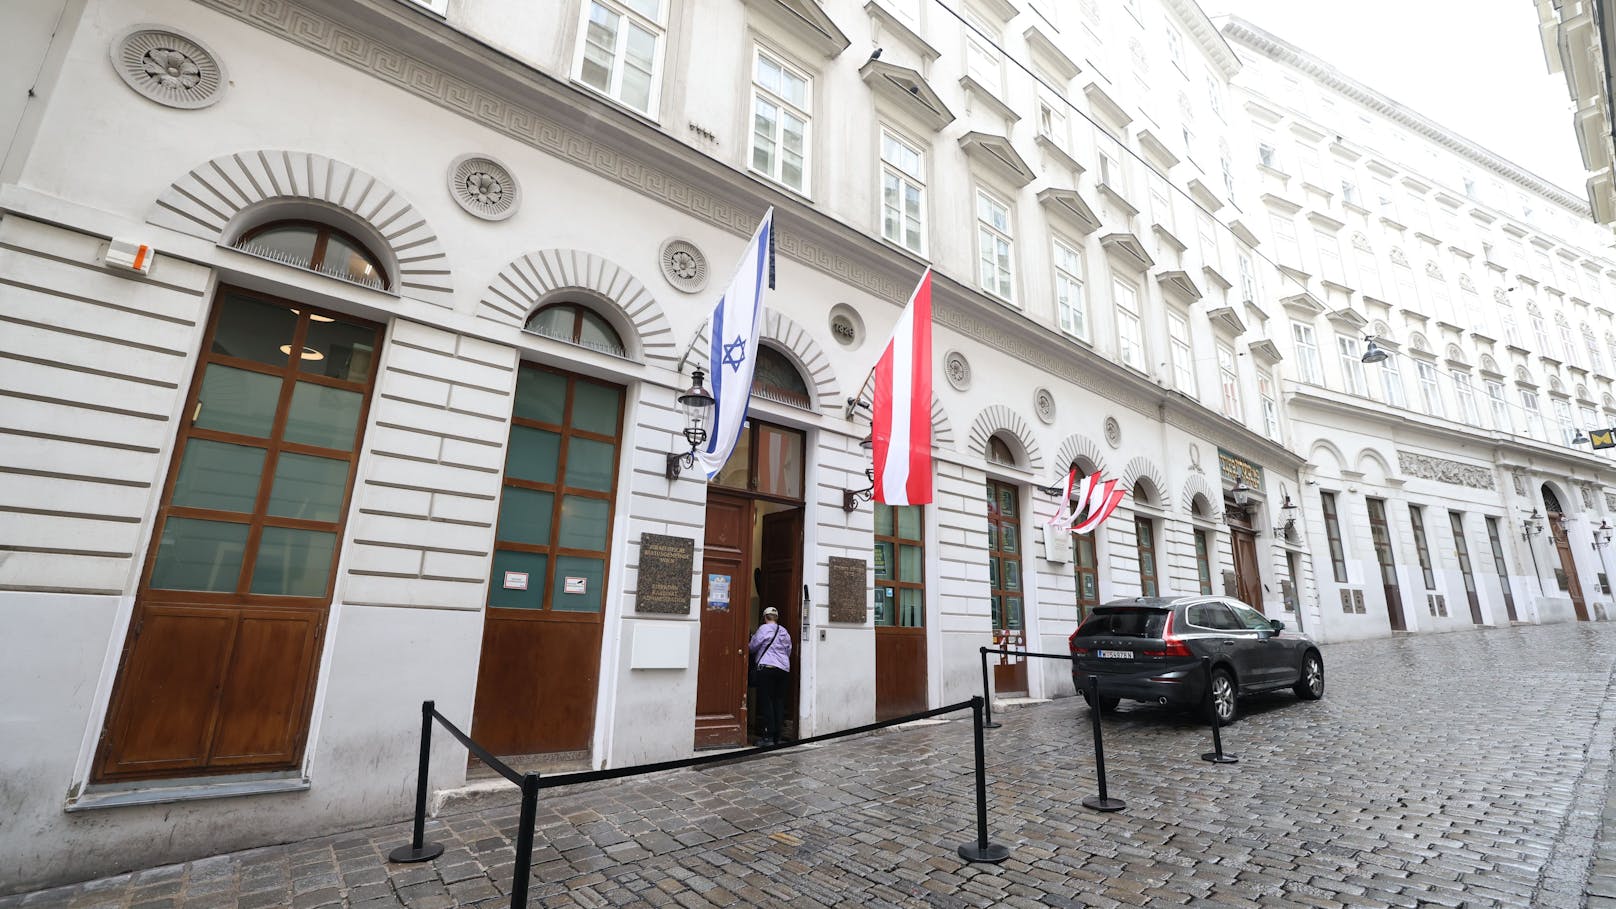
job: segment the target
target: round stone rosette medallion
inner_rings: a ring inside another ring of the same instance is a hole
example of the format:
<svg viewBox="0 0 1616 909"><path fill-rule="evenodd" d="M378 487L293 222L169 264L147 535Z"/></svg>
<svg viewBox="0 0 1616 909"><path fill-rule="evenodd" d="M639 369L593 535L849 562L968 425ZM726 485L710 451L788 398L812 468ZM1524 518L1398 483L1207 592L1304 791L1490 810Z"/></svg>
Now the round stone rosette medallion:
<svg viewBox="0 0 1616 909"><path fill-rule="evenodd" d="M462 155L452 163L449 174L449 189L456 202L467 212L479 218L492 221L504 220L514 214L520 202L520 187L509 169L494 159L479 155Z"/></svg>
<svg viewBox="0 0 1616 909"><path fill-rule="evenodd" d="M177 109L198 109L213 104L221 97L227 84L225 70L218 57L198 40L177 30L161 26L137 26L116 38L110 48L113 66L125 83L136 92L159 104Z"/></svg>

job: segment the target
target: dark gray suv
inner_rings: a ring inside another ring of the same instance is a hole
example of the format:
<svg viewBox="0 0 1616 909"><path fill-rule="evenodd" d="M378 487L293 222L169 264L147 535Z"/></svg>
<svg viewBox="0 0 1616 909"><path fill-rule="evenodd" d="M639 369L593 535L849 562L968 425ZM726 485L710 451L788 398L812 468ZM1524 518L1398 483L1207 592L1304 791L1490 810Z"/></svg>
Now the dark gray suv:
<svg viewBox="0 0 1616 909"><path fill-rule="evenodd" d="M1324 669L1320 651L1306 635L1286 631L1283 622L1268 619L1255 609L1229 597L1184 596L1180 597L1141 597L1114 601L1095 608L1069 639L1074 684L1088 701L1088 677L1099 677L1101 710L1112 710L1122 698L1216 711L1220 723L1232 722L1238 714L1238 697L1251 693L1291 687L1300 699L1317 700L1324 694ZM1206 679L1201 657L1211 658L1211 699L1206 699Z"/></svg>

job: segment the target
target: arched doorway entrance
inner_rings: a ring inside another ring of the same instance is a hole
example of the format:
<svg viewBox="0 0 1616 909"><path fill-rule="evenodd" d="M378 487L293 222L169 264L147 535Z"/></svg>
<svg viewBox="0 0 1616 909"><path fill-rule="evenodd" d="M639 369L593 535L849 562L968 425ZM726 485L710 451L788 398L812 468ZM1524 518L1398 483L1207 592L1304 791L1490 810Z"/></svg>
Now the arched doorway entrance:
<svg viewBox="0 0 1616 909"><path fill-rule="evenodd" d="M760 717L748 707L756 697L747 687L748 642L766 607L777 607L782 630L792 636L793 649L781 737L785 740L797 739L802 645L805 432L751 417L725 465L708 485L702 575L700 644L694 742L696 748L738 747L757 737ZM806 384L784 353L760 345L752 392L764 399L808 409L812 401Z"/></svg>
<svg viewBox="0 0 1616 909"><path fill-rule="evenodd" d="M1555 492L1549 484L1545 483L1541 487L1547 521L1557 553L1559 562L1555 572L1558 587L1569 595L1578 621L1587 621L1589 616L1580 583L1574 558L1568 537L1569 518Z"/></svg>
<svg viewBox="0 0 1616 909"><path fill-rule="evenodd" d="M986 483L991 616L995 644L1006 651L1026 650L1027 642L1024 611L1025 596L1021 557L1021 507L1019 486L990 479ZM1029 691L1026 661L1023 657L1001 655L994 669L993 687L996 693L1022 695ZM1018 462L1009 441L1000 433L989 438L987 448L988 462L1014 466Z"/></svg>
<svg viewBox="0 0 1616 909"><path fill-rule="evenodd" d="M1237 504L1233 495L1226 493L1224 502L1225 522L1229 528L1235 579L1235 594L1238 599L1259 611L1263 610L1262 584L1258 559L1254 521L1251 507Z"/></svg>

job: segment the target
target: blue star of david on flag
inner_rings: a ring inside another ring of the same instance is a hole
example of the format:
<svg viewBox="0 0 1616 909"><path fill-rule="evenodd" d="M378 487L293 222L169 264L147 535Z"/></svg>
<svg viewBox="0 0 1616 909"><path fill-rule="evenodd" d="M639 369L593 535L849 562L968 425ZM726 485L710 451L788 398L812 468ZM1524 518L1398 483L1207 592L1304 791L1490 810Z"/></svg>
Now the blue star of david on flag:
<svg viewBox="0 0 1616 909"><path fill-rule="evenodd" d="M746 341L738 335L733 341L724 345L722 362L731 367L733 371L739 371L746 358Z"/></svg>

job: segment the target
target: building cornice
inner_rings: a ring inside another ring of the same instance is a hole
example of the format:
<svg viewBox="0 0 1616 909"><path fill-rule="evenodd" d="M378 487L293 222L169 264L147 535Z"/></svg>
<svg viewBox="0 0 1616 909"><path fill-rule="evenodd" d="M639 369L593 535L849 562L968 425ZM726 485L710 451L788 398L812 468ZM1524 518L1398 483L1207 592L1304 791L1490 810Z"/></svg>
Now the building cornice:
<svg viewBox="0 0 1616 909"><path fill-rule="evenodd" d="M1227 17L1221 31L1231 41L1304 73L1319 82L1477 164L1584 217L1592 218L1592 212L1586 201L1474 142L1456 134L1437 123L1340 72L1335 67L1239 17Z"/></svg>

